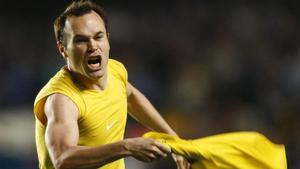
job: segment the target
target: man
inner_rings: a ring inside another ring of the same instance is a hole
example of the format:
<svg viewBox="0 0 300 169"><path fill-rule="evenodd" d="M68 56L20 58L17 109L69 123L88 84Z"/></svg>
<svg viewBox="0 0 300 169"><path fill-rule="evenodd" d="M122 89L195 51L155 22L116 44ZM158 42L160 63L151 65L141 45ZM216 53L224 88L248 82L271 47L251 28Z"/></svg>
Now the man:
<svg viewBox="0 0 300 169"><path fill-rule="evenodd" d="M109 54L110 48L107 29L107 19L102 9L98 6L90 1L78 1L73 3L54 21L54 28L59 51L66 61L66 66L61 69L43 88L37 96L34 105L34 109L36 120L36 141L39 161L41 169L57 168L88 168L121 169L125 169L123 158L130 156L142 161L149 162L165 157L172 151L157 141L149 138L139 138L123 139L127 114L127 108L133 117L138 121L147 127L153 130L167 133L175 136L176 134L159 114L143 94L141 93L127 81L127 73L122 63L115 60L109 59ZM177 157L178 168L187 168L188 164L184 167L182 158Z"/></svg>

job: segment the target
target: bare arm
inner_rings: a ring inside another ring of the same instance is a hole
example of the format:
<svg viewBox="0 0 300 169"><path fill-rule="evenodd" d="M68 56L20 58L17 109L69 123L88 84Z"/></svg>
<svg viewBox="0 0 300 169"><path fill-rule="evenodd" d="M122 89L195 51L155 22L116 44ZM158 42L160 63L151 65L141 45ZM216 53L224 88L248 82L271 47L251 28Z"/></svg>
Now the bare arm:
<svg viewBox="0 0 300 169"><path fill-rule="evenodd" d="M75 104L66 96L59 94L53 94L47 98L45 105L45 114L47 118L47 123L45 137L46 145L52 161L55 168L70 168L74 169L79 168L83 169L96 168L121 158L128 156L132 156L143 161L152 161L165 156L170 150L154 140L141 138L137 138L129 139L118 142L97 147L78 146L79 132L77 122L79 113Z"/></svg>
<svg viewBox="0 0 300 169"><path fill-rule="evenodd" d="M159 113L145 96L133 86L128 82L127 88L128 104L128 108L131 115L134 118L146 127L155 131L167 133L172 135L176 135L176 134L162 117Z"/></svg>

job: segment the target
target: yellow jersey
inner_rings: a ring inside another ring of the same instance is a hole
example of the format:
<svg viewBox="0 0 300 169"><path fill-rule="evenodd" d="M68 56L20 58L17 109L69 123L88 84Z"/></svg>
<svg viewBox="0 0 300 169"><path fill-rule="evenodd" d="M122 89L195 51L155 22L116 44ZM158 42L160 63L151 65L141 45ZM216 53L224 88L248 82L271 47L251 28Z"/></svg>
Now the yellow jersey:
<svg viewBox="0 0 300 169"><path fill-rule="evenodd" d="M107 80L107 87L103 91L81 88L72 77L69 71L64 67L52 78L49 81L41 90L38 94L34 103L35 123L35 135L39 164L40 169L50 169L54 168L49 156L45 143L45 129L46 119L44 113L44 106L47 96L56 93L62 94L70 98L76 105L79 111L78 128L79 126L79 138L78 145L85 146L99 146L114 142L120 141L124 138L124 134L127 116L127 96L126 92L127 80L127 72L123 64L115 60L109 59L108 63ZM103 169L125 169L124 159L119 159L100 168Z"/></svg>
<svg viewBox="0 0 300 169"><path fill-rule="evenodd" d="M184 156L187 159L192 162L192 169L287 169L286 157L284 145L274 144L261 134L256 132L237 132L221 134L211 136L198 139L190 140L181 139L181 138L162 133L152 132L147 132L143 137L156 139L165 145L170 147L174 153Z"/></svg>

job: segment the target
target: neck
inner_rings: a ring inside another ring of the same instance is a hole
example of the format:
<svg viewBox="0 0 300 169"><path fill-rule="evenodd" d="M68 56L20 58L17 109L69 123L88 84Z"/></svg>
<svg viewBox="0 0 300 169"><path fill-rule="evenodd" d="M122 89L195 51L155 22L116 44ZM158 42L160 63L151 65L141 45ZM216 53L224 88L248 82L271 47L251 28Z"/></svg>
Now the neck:
<svg viewBox="0 0 300 169"><path fill-rule="evenodd" d="M105 90L105 89L107 85L107 75L105 74L104 76L98 79L91 79L84 76L80 75L77 78L84 87L89 89L98 90Z"/></svg>
<svg viewBox="0 0 300 169"><path fill-rule="evenodd" d="M77 73L70 71L75 80L78 84L84 88L88 89L99 90L105 90L107 85L107 73L102 77L98 79L92 79Z"/></svg>
<svg viewBox="0 0 300 169"><path fill-rule="evenodd" d="M96 80L92 80L88 79L91 81L86 80L82 80L82 82L84 85L85 86L90 89L97 90L105 90L107 85L107 77L106 75L101 78Z"/></svg>

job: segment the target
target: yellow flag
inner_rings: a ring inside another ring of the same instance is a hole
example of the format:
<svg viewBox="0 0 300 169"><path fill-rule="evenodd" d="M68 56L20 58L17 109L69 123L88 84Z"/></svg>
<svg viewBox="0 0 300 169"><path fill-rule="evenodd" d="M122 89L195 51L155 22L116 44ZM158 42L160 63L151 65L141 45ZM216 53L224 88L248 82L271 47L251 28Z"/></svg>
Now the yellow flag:
<svg viewBox="0 0 300 169"><path fill-rule="evenodd" d="M156 132L147 132L143 137L156 139L165 145L170 147L173 153L184 156L187 159L192 162L192 169L287 169L286 157L284 145L274 144L263 135L256 132L237 132L221 134L211 136L197 139L189 140L182 139L178 137Z"/></svg>

